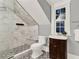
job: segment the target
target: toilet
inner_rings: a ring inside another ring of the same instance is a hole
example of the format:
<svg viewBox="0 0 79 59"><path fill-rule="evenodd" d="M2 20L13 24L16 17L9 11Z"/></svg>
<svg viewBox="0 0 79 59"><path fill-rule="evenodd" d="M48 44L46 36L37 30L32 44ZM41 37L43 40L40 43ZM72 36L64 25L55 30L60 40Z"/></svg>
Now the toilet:
<svg viewBox="0 0 79 59"><path fill-rule="evenodd" d="M35 59L39 57L39 56L43 54L43 52L42 52L44 44L46 43L45 36L39 36L38 39L38 43L35 43L31 45L32 52L32 56L31 57Z"/></svg>

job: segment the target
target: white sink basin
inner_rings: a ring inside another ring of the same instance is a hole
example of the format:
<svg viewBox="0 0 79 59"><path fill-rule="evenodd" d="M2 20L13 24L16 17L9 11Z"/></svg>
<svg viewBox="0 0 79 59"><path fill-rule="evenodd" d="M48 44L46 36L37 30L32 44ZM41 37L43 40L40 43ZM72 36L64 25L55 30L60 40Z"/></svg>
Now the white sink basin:
<svg viewBox="0 0 79 59"><path fill-rule="evenodd" d="M53 35L49 36L49 38L53 38L63 40L67 40L67 36L61 35Z"/></svg>

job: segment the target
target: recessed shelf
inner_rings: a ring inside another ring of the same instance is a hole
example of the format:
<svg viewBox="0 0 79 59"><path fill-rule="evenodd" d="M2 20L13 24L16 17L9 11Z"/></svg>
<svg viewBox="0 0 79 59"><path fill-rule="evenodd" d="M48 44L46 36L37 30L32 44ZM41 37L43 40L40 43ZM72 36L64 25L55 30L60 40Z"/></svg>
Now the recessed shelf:
<svg viewBox="0 0 79 59"><path fill-rule="evenodd" d="M23 26L25 25L22 23L16 23L16 25Z"/></svg>

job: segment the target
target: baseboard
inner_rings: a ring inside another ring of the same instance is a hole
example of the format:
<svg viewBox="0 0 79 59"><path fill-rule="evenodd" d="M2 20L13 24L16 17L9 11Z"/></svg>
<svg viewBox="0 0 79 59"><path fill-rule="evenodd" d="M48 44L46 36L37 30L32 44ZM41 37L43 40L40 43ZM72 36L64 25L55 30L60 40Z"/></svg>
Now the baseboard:
<svg viewBox="0 0 79 59"><path fill-rule="evenodd" d="M78 56L68 53L68 58L66 59L79 59L79 56Z"/></svg>

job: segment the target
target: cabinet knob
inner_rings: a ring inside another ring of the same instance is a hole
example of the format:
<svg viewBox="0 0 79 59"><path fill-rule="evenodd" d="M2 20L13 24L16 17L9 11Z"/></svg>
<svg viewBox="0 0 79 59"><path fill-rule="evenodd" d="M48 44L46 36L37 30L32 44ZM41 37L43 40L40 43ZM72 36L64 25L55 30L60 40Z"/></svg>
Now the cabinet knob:
<svg viewBox="0 0 79 59"><path fill-rule="evenodd" d="M54 47L57 47L55 44Z"/></svg>

